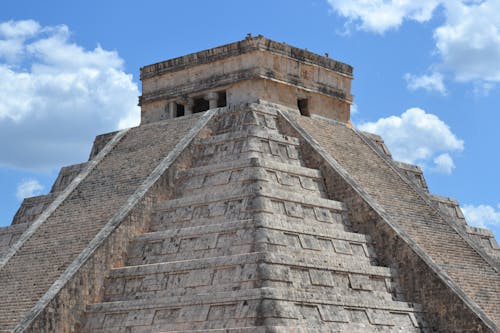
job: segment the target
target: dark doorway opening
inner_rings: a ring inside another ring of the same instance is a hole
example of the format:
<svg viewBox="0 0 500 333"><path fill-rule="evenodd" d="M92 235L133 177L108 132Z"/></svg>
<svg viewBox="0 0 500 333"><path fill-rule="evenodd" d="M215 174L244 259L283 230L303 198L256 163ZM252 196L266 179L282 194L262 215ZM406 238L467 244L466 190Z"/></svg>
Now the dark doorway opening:
<svg viewBox="0 0 500 333"><path fill-rule="evenodd" d="M184 116L185 114L185 110L184 105L177 103L176 104L176 108L175 117L177 117Z"/></svg>
<svg viewBox="0 0 500 333"><path fill-rule="evenodd" d="M205 98L194 98L193 113L197 113L201 112L206 111L209 109L209 101L204 99Z"/></svg>
<svg viewBox="0 0 500 333"><path fill-rule="evenodd" d="M218 96L217 107L225 107L227 104L227 99L226 92L224 91L220 91L219 93L218 91Z"/></svg>
<svg viewBox="0 0 500 333"><path fill-rule="evenodd" d="M310 114L308 108L308 100L306 99L298 99L297 102L297 106L299 110L301 115L310 117Z"/></svg>

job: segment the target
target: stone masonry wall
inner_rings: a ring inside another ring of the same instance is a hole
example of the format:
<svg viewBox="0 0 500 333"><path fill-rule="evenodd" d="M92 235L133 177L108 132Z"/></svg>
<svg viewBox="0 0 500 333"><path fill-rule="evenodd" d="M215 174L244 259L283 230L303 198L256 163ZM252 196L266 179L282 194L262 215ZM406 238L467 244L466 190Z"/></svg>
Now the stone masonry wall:
<svg viewBox="0 0 500 333"><path fill-rule="evenodd" d="M333 122L328 122L301 117L296 120L305 129L307 134L314 138L350 175L360 187L355 191L352 184L347 184L324 160L311 151L310 156L316 160L318 165L325 174L334 199L344 201L349 208L354 225L373 237L377 241L375 245L387 265L400 268L401 283L406 290L410 299L415 299L421 303L429 314L431 324L436 330L446 332L481 332L489 330L468 307L463 304L459 296L465 292L482 306L483 310L489 314L493 320L498 320L497 309L491 301L498 296L498 274L443 221L439 221L439 216L416 195L406 183L365 144L353 130ZM460 289L452 291L428 266L429 262L424 262L401 236L382 219L360 198L359 191L365 191L398 223L397 227L412 238L410 239L424 249L426 255L454 278ZM478 280L483 280L482 287L477 284Z"/></svg>
<svg viewBox="0 0 500 333"><path fill-rule="evenodd" d="M351 231L350 223L344 220L344 204L328 199L320 170L310 169L297 151L299 139L289 136L283 136L276 127L277 111L259 103L221 109L207 125L206 132L211 134L201 140L194 161L182 164L187 168L178 172L169 186L175 189L175 194L158 203L153 211L150 230L132 241L128 251L128 258L125 266L113 268L108 274L103 300L87 306L87 318L83 332L101 333L158 332L221 332L299 332L333 331L354 332L428 332L420 306L401 296L391 268L377 265L368 236Z"/></svg>
<svg viewBox="0 0 500 333"><path fill-rule="evenodd" d="M164 157L193 125L199 116L193 116L166 122L161 122L132 129L88 176L22 246L0 271L0 283L3 287L0 291L0 296L3 301L0 307L0 331L10 331L31 307L42 297L53 282L63 273L66 268L97 234L105 224L127 200Z"/></svg>
<svg viewBox="0 0 500 333"><path fill-rule="evenodd" d="M170 183L172 175L176 173L180 164L181 168L189 165L192 158L193 148L184 151L177 159L174 165L170 167L164 175L149 189L147 194L133 209L119 226L103 243L60 292L43 310L24 332L40 333L45 332L79 332L83 327L83 316L85 308L88 304L97 303L103 299L104 291L104 282L111 268L122 266L127 258L126 254L131 239L143 233L149 228L152 208L157 201L171 197L173 190Z"/></svg>
<svg viewBox="0 0 500 333"><path fill-rule="evenodd" d="M0 257L2 257L9 247L13 245L30 224L27 223L18 223L20 224L13 225L6 227L0 227Z"/></svg>

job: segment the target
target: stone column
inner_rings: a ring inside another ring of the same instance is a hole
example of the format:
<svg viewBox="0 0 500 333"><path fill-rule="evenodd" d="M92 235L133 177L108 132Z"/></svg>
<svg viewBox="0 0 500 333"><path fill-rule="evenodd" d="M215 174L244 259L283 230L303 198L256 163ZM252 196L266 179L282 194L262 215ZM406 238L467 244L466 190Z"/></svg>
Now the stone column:
<svg viewBox="0 0 500 333"><path fill-rule="evenodd" d="M170 120L171 118L175 118L176 116L176 102L174 101L170 101L169 104L169 116Z"/></svg>
<svg viewBox="0 0 500 333"><path fill-rule="evenodd" d="M191 115L193 112L194 101L193 98L189 97L190 98L187 98L185 105L185 115Z"/></svg>
<svg viewBox="0 0 500 333"><path fill-rule="evenodd" d="M209 101L209 109L217 108L218 100L218 94L215 92L210 92L205 95L205 99Z"/></svg>

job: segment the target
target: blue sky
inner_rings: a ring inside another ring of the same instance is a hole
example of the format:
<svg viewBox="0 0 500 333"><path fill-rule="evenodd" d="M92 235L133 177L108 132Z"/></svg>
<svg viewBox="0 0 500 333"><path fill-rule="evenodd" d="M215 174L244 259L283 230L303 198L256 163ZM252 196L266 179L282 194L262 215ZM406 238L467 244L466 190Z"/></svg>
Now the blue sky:
<svg viewBox="0 0 500 333"><path fill-rule="evenodd" d="M133 125L138 119L137 96L140 92L139 68L148 64L242 39L247 33L258 34L340 60L354 66L353 92L355 100L353 122L360 128L376 132L383 136L397 159L423 166L431 192L458 199L472 225L490 227L500 238L500 166L499 145L500 17L500 0L345 1L337 0L292 1L286 0L244 2L240 1L34 1L19 0L1 2L0 14L0 226L9 224L23 197L48 192L60 167L85 161L95 135Z"/></svg>

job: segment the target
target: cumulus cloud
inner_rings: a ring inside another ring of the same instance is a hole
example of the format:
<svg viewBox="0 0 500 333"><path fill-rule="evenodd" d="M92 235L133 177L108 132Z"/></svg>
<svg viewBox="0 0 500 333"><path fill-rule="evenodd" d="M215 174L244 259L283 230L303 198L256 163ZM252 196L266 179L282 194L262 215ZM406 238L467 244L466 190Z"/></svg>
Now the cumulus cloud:
<svg viewBox="0 0 500 333"><path fill-rule="evenodd" d="M465 205L461 208L468 222L472 226L485 228L488 227L500 227L500 204L496 208L489 205Z"/></svg>
<svg viewBox="0 0 500 333"><path fill-rule="evenodd" d="M16 192L16 198L20 201L21 201L25 198L34 196L40 194L43 189L43 187L37 180L33 179L27 179L29 180L24 180L19 184L18 184Z"/></svg>
<svg viewBox="0 0 500 333"><path fill-rule="evenodd" d="M443 95L446 95L446 90L445 85L443 81L443 74L435 72L429 75L418 76L407 73L404 77L407 82L407 86L410 90L414 91L418 89L423 89L429 91L434 91L438 92Z"/></svg>
<svg viewBox="0 0 500 333"><path fill-rule="evenodd" d="M402 0L355 0L351 1L335 0L327 0L335 12L346 18L348 25L355 22L356 28L381 34L390 29L396 29L406 21L426 22L432 18L438 7L443 9L444 19L435 29L433 35L435 42L435 52L440 58L439 62L428 65L435 73L431 75L411 75L407 78L409 90L423 89L444 92L443 76L454 79L459 82L470 82L474 84L474 92L485 96L492 87L492 83L500 82L500 14L500 0L461 0L457 1L441 0L424 0L420 1ZM485 87L485 91L476 91L481 87Z"/></svg>
<svg viewBox="0 0 500 333"><path fill-rule="evenodd" d="M116 51L108 51L99 46L90 51L71 41L71 34L67 26L42 26L34 20L0 22L0 140L5 143L0 146L0 166L37 170L46 170L65 164L80 162L86 159L91 144L95 135L138 124L140 115L137 105L138 87L132 80L132 76L124 72L123 61Z"/></svg>
<svg viewBox="0 0 500 333"><path fill-rule="evenodd" d="M353 1L337 0L328 0L332 9L340 15L347 18L349 23L353 23L359 29L376 32L381 34L390 29L396 29L402 24L404 20L412 20L420 22L428 21L432 16L433 12L440 2L436 0L424 0L420 1L404 0L357 0Z"/></svg>
<svg viewBox="0 0 500 333"><path fill-rule="evenodd" d="M453 159L449 153L454 152L461 152L464 148L464 142L456 137L452 132L447 124L440 120L436 115L430 114L419 108L412 108L407 110L399 116L391 116L386 118L382 118L374 122L370 122L364 123L359 126L361 130L378 134L382 136L395 159L403 162L421 165L423 167L431 166L433 170L445 173L450 173L454 167Z"/></svg>
<svg viewBox="0 0 500 333"><path fill-rule="evenodd" d="M452 72L458 81L500 81L500 37L500 0L488 0L479 2L463 1L450 1L445 3L446 22L435 30L434 35L437 50L441 56L443 69Z"/></svg>
<svg viewBox="0 0 500 333"><path fill-rule="evenodd" d="M434 163L436 167L436 171L446 174L451 174L453 170L455 167L453 160L449 154L447 153L443 153L434 158Z"/></svg>

